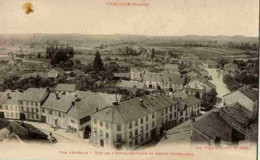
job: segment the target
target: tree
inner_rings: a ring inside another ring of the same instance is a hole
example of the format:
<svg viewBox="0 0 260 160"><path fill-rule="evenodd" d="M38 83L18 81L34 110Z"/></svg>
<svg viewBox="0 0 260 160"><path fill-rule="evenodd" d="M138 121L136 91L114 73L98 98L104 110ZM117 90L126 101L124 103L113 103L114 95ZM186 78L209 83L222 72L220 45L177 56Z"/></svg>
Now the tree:
<svg viewBox="0 0 260 160"><path fill-rule="evenodd" d="M151 59L153 59L155 55L155 51L154 48L152 48Z"/></svg>
<svg viewBox="0 0 260 160"><path fill-rule="evenodd" d="M105 69L103 67L103 62L100 55L99 51L97 50L93 63L93 69L97 71L98 72Z"/></svg>

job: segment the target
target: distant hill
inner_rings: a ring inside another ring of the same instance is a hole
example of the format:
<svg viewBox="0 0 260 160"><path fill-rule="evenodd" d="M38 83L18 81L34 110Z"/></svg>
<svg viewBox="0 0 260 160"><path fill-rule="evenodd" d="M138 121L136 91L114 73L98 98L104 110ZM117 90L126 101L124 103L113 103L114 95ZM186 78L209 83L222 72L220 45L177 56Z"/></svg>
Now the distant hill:
<svg viewBox="0 0 260 160"><path fill-rule="evenodd" d="M235 36L199 36L195 35L179 36L156 36L134 35L118 34L104 35L96 35L74 34L12 34L8 35L6 34L2 34L4 35L0 35L0 39L1 41L6 40L18 40L39 41L44 41L51 40L55 39L63 41L75 41L79 42L90 41L111 41L109 40L116 41L143 41L148 40L169 41L173 40L188 41L221 41L225 42L229 41L234 42L244 42L257 43L258 41L258 37L248 37L239 35Z"/></svg>

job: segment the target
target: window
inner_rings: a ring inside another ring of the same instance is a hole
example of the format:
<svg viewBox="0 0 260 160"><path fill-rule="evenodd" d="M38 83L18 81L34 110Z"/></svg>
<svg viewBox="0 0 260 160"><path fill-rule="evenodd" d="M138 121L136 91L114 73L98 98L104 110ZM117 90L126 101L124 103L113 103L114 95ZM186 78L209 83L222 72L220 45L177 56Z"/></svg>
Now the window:
<svg viewBox="0 0 260 160"><path fill-rule="evenodd" d="M9 112L6 112L6 117L9 117Z"/></svg>
<svg viewBox="0 0 260 160"><path fill-rule="evenodd" d="M100 130L100 136L103 137L103 132L104 131Z"/></svg>
<svg viewBox="0 0 260 160"><path fill-rule="evenodd" d="M61 112L57 113L59 114L59 117L61 117Z"/></svg>
<svg viewBox="0 0 260 160"><path fill-rule="evenodd" d="M181 117L183 115L183 111L181 111L180 114Z"/></svg>
<svg viewBox="0 0 260 160"><path fill-rule="evenodd" d="M138 126L138 118L135 122L135 126Z"/></svg>
<svg viewBox="0 0 260 160"><path fill-rule="evenodd" d="M117 134L117 142L121 142L122 141L122 137L121 134Z"/></svg>
<svg viewBox="0 0 260 160"><path fill-rule="evenodd" d="M21 111L23 111L23 106L21 106Z"/></svg>
<svg viewBox="0 0 260 160"><path fill-rule="evenodd" d="M100 122L100 126L102 127L103 126L103 122L101 120Z"/></svg>
<svg viewBox="0 0 260 160"><path fill-rule="evenodd" d="M71 123L74 123L75 122L72 118L71 121Z"/></svg>
<svg viewBox="0 0 260 160"><path fill-rule="evenodd" d="M6 110L8 110L8 106L6 104Z"/></svg>
<svg viewBox="0 0 260 160"><path fill-rule="evenodd" d="M177 117L177 114L178 113L174 112L174 117Z"/></svg>
<svg viewBox="0 0 260 160"><path fill-rule="evenodd" d="M135 141L135 145L138 145L138 137L136 137Z"/></svg>
<svg viewBox="0 0 260 160"><path fill-rule="evenodd" d="M143 133L143 126L141 126L141 131L139 132Z"/></svg>
<svg viewBox="0 0 260 160"><path fill-rule="evenodd" d="M162 110L161 115L162 117L164 113L164 112Z"/></svg>
<svg viewBox="0 0 260 160"><path fill-rule="evenodd" d="M53 114L52 111L52 110L49 111L50 113L51 116Z"/></svg>
<svg viewBox="0 0 260 160"><path fill-rule="evenodd" d="M106 138L109 138L109 133L106 133Z"/></svg>
<svg viewBox="0 0 260 160"><path fill-rule="evenodd" d="M29 101L26 101L26 105L29 105Z"/></svg>
<svg viewBox="0 0 260 160"><path fill-rule="evenodd" d="M140 140L141 144L142 143L144 139L143 136L144 135L141 135Z"/></svg>
<svg viewBox="0 0 260 160"><path fill-rule="evenodd" d="M109 129L109 125L110 124L106 123L106 129Z"/></svg>
<svg viewBox="0 0 260 160"><path fill-rule="evenodd" d="M121 131L121 125L117 125L117 131Z"/></svg>
<svg viewBox="0 0 260 160"><path fill-rule="evenodd" d="M143 118L141 118L141 124L143 124Z"/></svg>
<svg viewBox="0 0 260 160"><path fill-rule="evenodd" d="M17 112L15 115L18 119L19 115Z"/></svg>
<svg viewBox="0 0 260 160"><path fill-rule="evenodd" d="M42 107L42 113L46 112L45 111L44 107L43 109Z"/></svg>
<svg viewBox="0 0 260 160"><path fill-rule="evenodd" d="M12 112L11 111L10 117L14 117L14 113Z"/></svg>
<svg viewBox="0 0 260 160"><path fill-rule="evenodd" d="M10 105L10 110L12 111L13 110L13 106Z"/></svg>
<svg viewBox="0 0 260 160"><path fill-rule="evenodd" d="M138 134L138 129L136 129L135 132L135 136L139 135Z"/></svg>
<svg viewBox="0 0 260 160"><path fill-rule="evenodd" d="M97 124L97 119L94 119L94 124Z"/></svg>
<svg viewBox="0 0 260 160"><path fill-rule="evenodd" d="M146 116L146 121L148 121L148 116Z"/></svg>
<svg viewBox="0 0 260 160"><path fill-rule="evenodd" d="M155 118L155 114L153 112L152 116L153 120Z"/></svg>
<svg viewBox="0 0 260 160"><path fill-rule="evenodd" d="M33 106L33 102L31 100L30 105Z"/></svg>
<svg viewBox="0 0 260 160"><path fill-rule="evenodd" d="M149 133L147 131L146 136L146 140L150 139L149 138Z"/></svg>
<svg viewBox="0 0 260 160"><path fill-rule="evenodd" d="M36 108L36 112L38 113L38 108Z"/></svg>
<svg viewBox="0 0 260 160"><path fill-rule="evenodd" d="M27 112L29 112L29 107L26 108Z"/></svg>
<svg viewBox="0 0 260 160"><path fill-rule="evenodd" d="M39 116L40 115L36 114L36 119L39 119Z"/></svg>
<svg viewBox="0 0 260 160"><path fill-rule="evenodd" d="M31 111L34 112L34 108L31 108Z"/></svg>
<svg viewBox="0 0 260 160"><path fill-rule="evenodd" d="M133 128L132 127L132 122L130 122L129 125L129 129Z"/></svg>
<svg viewBox="0 0 260 160"><path fill-rule="evenodd" d="M20 104L23 105L23 101L20 101Z"/></svg>
<svg viewBox="0 0 260 160"><path fill-rule="evenodd" d="M38 106L38 104L39 103L35 102L35 106Z"/></svg>
<svg viewBox="0 0 260 160"><path fill-rule="evenodd" d="M170 112L172 112L172 107L170 107Z"/></svg>
<svg viewBox="0 0 260 160"><path fill-rule="evenodd" d="M132 138L132 132L133 131L129 132L129 138Z"/></svg>
<svg viewBox="0 0 260 160"><path fill-rule="evenodd" d="M148 126L149 127L147 122L146 126L146 130L148 130Z"/></svg>
<svg viewBox="0 0 260 160"><path fill-rule="evenodd" d="M170 120L172 120L172 114L170 114Z"/></svg>
<svg viewBox="0 0 260 160"><path fill-rule="evenodd" d="M168 112L168 108L166 108L166 115Z"/></svg>
<svg viewBox="0 0 260 160"><path fill-rule="evenodd" d="M155 122L153 120L152 125L152 127L155 127Z"/></svg>

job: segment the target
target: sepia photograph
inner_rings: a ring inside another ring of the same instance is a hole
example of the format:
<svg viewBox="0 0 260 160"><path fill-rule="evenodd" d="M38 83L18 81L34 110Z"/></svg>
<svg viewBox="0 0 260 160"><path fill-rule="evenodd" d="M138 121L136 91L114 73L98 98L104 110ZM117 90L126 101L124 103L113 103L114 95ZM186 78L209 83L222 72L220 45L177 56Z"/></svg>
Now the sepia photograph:
<svg viewBox="0 0 260 160"><path fill-rule="evenodd" d="M259 66L259 0L0 0L0 160L80 160L84 159L95 160L199 160L258 160Z"/></svg>

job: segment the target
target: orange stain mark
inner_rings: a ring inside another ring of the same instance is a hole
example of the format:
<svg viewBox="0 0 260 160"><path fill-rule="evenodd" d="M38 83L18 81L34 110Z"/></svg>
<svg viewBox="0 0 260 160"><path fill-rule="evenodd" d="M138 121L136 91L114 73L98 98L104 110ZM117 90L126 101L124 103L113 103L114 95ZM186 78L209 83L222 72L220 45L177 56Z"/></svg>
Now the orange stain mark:
<svg viewBox="0 0 260 160"><path fill-rule="evenodd" d="M34 10L32 8L32 3L25 3L23 6L24 10L25 8L25 13L28 14L32 13L30 12L34 12Z"/></svg>

